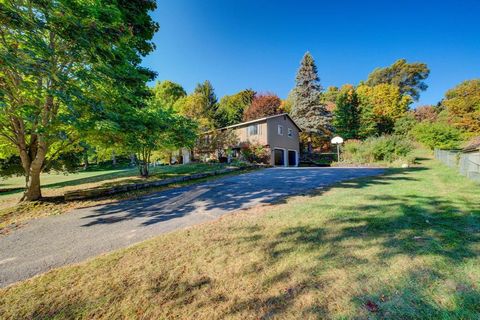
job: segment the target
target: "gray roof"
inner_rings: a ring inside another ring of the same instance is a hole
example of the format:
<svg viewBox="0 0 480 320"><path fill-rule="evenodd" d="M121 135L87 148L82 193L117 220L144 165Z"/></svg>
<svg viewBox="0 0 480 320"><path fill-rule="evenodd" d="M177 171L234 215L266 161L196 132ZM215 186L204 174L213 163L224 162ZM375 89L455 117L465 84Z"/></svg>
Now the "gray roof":
<svg viewBox="0 0 480 320"><path fill-rule="evenodd" d="M233 125L228 126L217 129L218 130L228 129L246 125L253 124L255 123L264 121L269 119L278 117L283 116L287 116L291 121L297 128L300 132L302 131L301 129L289 115L288 113L284 113L276 115L270 116L269 116L245 122L240 123Z"/></svg>
<svg viewBox="0 0 480 320"><path fill-rule="evenodd" d="M479 150L480 150L480 136L473 138L465 147L462 151L465 152L473 152Z"/></svg>

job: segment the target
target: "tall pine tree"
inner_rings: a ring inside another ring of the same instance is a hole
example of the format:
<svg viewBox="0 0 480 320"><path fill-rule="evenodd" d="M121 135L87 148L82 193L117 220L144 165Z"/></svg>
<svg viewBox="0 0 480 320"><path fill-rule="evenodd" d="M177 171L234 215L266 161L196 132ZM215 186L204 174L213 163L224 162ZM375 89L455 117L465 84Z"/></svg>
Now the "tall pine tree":
<svg viewBox="0 0 480 320"><path fill-rule="evenodd" d="M203 83L199 83L193 92L201 97L202 106L198 106L203 110L203 112L206 118L210 119L214 126L217 127L221 126L220 119L217 119L218 101L212 85L207 79Z"/></svg>
<svg viewBox="0 0 480 320"><path fill-rule="evenodd" d="M331 119L331 114L326 110L325 106L321 101L321 94L322 88L320 84L316 66L313 58L308 51L302 59L301 64L296 77L296 85L293 96L293 104L291 116L303 131L302 142L306 144L308 148L308 152L312 153L312 142L317 139L327 137L332 132Z"/></svg>
<svg viewBox="0 0 480 320"><path fill-rule="evenodd" d="M360 123L359 101L356 92L352 86L350 86L343 88L336 100L336 107L334 111L334 116L333 123L335 128L335 132L343 138L346 139L354 139L359 137Z"/></svg>

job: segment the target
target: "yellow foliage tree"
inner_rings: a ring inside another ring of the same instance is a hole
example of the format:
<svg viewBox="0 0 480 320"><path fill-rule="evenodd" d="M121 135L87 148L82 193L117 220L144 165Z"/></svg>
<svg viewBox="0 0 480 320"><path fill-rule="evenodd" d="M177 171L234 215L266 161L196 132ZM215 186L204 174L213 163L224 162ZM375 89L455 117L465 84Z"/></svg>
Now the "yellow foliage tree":
<svg viewBox="0 0 480 320"><path fill-rule="evenodd" d="M204 109L203 97L199 93L195 93L179 99L174 103L173 109L180 114L188 118L195 120L198 124L200 131L204 131L209 130L214 128L214 125L212 121L207 115Z"/></svg>
<svg viewBox="0 0 480 320"><path fill-rule="evenodd" d="M463 82L454 88L449 90L445 95L445 99L443 100L442 104L447 110L449 120L458 128L467 133L474 135L480 134L480 79L476 79Z"/></svg>
<svg viewBox="0 0 480 320"><path fill-rule="evenodd" d="M396 120L404 115L408 111L409 107L412 102L412 98L408 95L402 95L398 86L389 84L382 84L371 86L361 84L356 90L360 103L360 109L364 123L376 124L378 133L388 133L393 129L393 125Z"/></svg>

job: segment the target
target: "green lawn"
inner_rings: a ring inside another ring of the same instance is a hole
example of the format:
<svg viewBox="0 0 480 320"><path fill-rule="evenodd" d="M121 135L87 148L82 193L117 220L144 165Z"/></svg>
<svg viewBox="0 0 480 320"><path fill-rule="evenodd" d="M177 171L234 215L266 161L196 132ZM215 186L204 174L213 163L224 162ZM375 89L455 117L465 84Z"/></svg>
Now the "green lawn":
<svg viewBox="0 0 480 320"><path fill-rule="evenodd" d="M42 188L48 193L51 189L63 189L66 187L84 187L88 185L121 180L122 182L126 179L141 179L137 168L124 168L126 169L110 170L88 171L81 171L74 173L67 174L59 173L46 173L41 175ZM193 163L185 165L163 166L151 167L149 180L167 177L194 173L218 169L225 166L222 164ZM0 189L24 188L25 182L24 177L14 177L6 179L0 179ZM0 197L4 197L13 193L11 192L2 192Z"/></svg>
<svg viewBox="0 0 480 320"><path fill-rule="evenodd" d="M41 180L43 185L48 188L69 184L79 184L86 180L89 181L99 181L96 179L103 179L105 178L110 179L118 177L121 177L138 174L138 170L131 168L133 169L106 170L102 171L80 171L76 173L65 174L61 173L46 173L41 175ZM19 177L13 177L5 179L0 179L0 189L23 188L25 185L25 180L23 176Z"/></svg>
<svg viewBox="0 0 480 320"><path fill-rule="evenodd" d="M213 319L217 318L260 319L282 318L313 319L478 319L480 314L480 187L445 166L425 158L418 167L403 170L391 169L384 176L354 180L340 184L321 194L291 198L277 205L258 208L227 216L215 222L168 234L126 249L73 266L58 269L0 291L0 318L12 319L25 318L94 318Z"/></svg>

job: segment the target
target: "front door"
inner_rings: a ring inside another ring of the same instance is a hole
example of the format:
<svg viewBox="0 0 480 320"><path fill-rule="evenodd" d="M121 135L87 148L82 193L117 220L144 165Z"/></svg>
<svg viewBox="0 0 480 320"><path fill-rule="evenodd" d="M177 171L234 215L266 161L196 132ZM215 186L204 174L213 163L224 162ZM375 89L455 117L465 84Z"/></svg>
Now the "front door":
<svg viewBox="0 0 480 320"><path fill-rule="evenodd" d="M297 162L296 151L289 150L288 153L288 165L291 166L296 166L297 164Z"/></svg>
<svg viewBox="0 0 480 320"><path fill-rule="evenodd" d="M275 166L284 166L285 164L284 150L279 149L275 149L274 152L274 162Z"/></svg>

